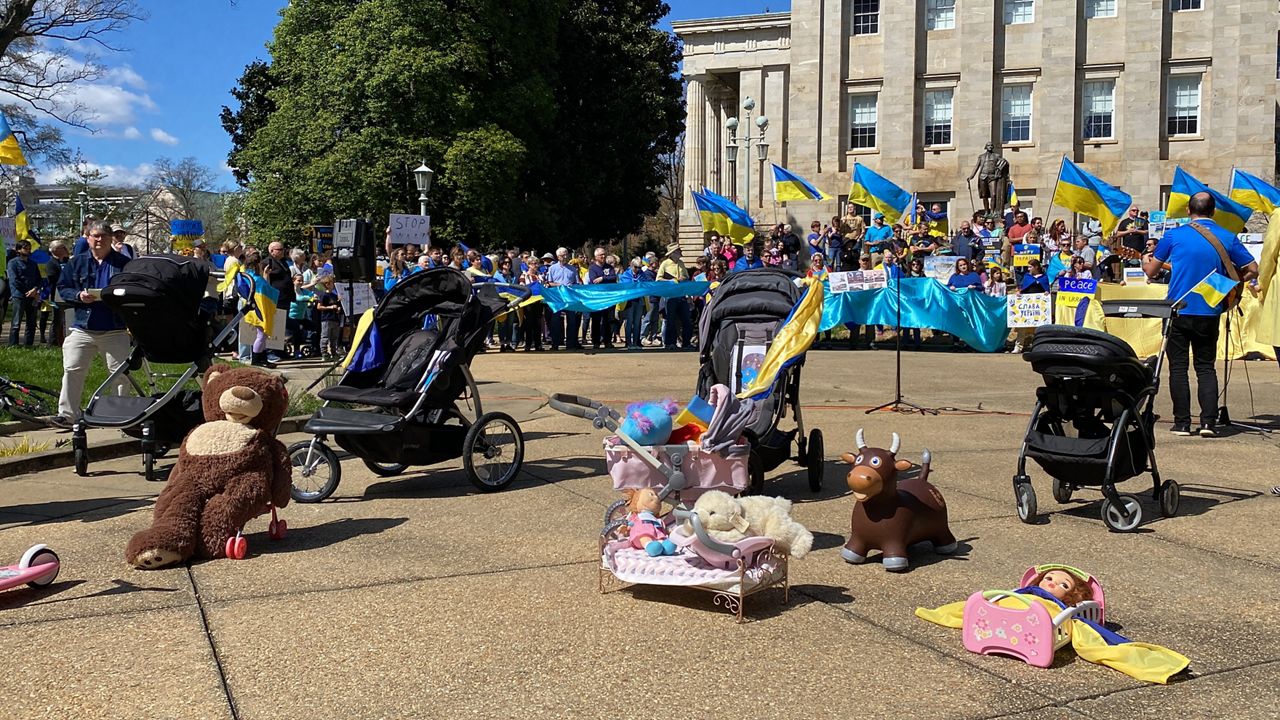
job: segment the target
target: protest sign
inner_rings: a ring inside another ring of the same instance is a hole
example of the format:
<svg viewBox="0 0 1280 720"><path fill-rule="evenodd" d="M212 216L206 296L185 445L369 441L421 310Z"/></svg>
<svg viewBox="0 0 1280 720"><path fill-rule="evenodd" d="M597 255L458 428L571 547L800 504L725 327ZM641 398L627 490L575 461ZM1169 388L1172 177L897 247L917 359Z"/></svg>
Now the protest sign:
<svg viewBox="0 0 1280 720"><path fill-rule="evenodd" d="M1124 284L1145 284L1149 281L1144 270L1140 267L1135 268L1127 267L1124 270Z"/></svg>
<svg viewBox="0 0 1280 720"><path fill-rule="evenodd" d="M887 286L887 272L883 270L872 270L870 271L854 271L830 273L828 277L832 294L853 291L875 289Z"/></svg>
<svg viewBox="0 0 1280 720"><path fill-rule="evenodd" d="M412 244L425 248L429 243L429 234L430 220L429 216L419 215L391 214L389 219L390 233L390 241L393 245Z"/></svg>
<svg viewBox="0 0 1280 720"><path fill-rule="evenodd" d="M1078 278L1062 277L1058 279L1058 289L1059 293L1086 295L1092 296L1097 292L1098 280L1087 278Z"/></svg>
<svg viewBox="0 0 1280 720"><path fill-rule="evenodd" d="M304 234L311 242L313 252L320 253L332 250L333 246L334 232L334 227L331 225L313 225L304 230Z"/></svg>
<svg viewBox="0 0 1280 720"><path fill-rule="evenodd" d="M1021 295L1008 295L1007 318L1007 324L1011 328L1037 327L1052 323L1051 306L1051 300L1049 295L1045 293L1036 293Z"/></svg>
<svg viewBox="0 0 1280 720"><path fill-rule="evenodd" d="M12 217L0 217L0 242L7 247L12 247L16 242L16 218Z"/></svg>
<svg viewBox="0 0 1280 720"><path fill-rule="evenodd" d="M287 326L288 316L287 309L281 308L276 310L275 316L272 323L272 333L266 337L266 349L280 351L284 349L287 333ZM242 318L239 324L239 337L251 341L256 335L258 328L250 324Z"/></svg>
<svg viewBox="0 0 1280 720"><path fill-rule="evenodd" d="M371 287L368 283L352 283L335 283L334 291L337 295L343 310L347 317L355 317L376 306L376 301L373 295Z"/></svg>
<svg viewBox="0 0 1280 720"><path fill-rule="evenodd" d="M923 259L925 276L939 281L945 284L955 272L955 267L957 258L953 256L928 256Z"/></svg>
<svg viewBox="0 0 1280 720"><path fill-rule="evenodd" d="M1041 246L1038 244L1020 244L1013 244L1013 263L1014 267L1028 267L1032 259L1039 260L1041 256Z"/></svg>

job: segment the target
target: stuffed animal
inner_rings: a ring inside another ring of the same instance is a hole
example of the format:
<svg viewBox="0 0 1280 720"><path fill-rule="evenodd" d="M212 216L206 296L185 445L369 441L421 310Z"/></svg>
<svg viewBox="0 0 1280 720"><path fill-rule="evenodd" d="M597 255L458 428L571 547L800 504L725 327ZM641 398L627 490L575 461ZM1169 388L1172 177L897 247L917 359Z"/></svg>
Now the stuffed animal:
<svg viewBox="0 0 1280 720"><path fill-rule="evenodd" d="M669 540L663 521L657 516L661 506L657 493L651 488L623 490L629 511L628 522L630 527L628 537L630 544L637 549L643 549L649 556L672 555L676 553L677 549L673 541Z"/></svg>
<svg viewBox="0 0 1280 720"><path fill-rule="evenodd" d="M639 444L645 446L650 446L666 444L671 436L673 423L672 416L678 412L678 406L669 399L658 402L647 402L633 403L627 406L620 431L629 436Z"/></svg>
<svg viewBox="0 0 1280 720"><path fill-rule="evenodd" d="M938 489L927 481L930 467L930 452L924 449L922 463L916 477L900 478L899 474L912 469L912 462L895 458L901 443L898 434L893 432L891 448L886 449L866 447L863 430L859 429L856 434L857 454L844 453L841 458L851 465L847 480L855 501L851 519L850 539L840 553L847 562L858 564L865 562L871 550L881 550L884 570L903 571L910 567L906 547L929 540L939 554L952 554L957 548L957 543L948 526L946 503Z"/></svg>
<svg viewBox="0 0 1280 720"><path fill-rule="evenodd" d="M136 534L127 545L125 559L139 569L154 569L182 562L194 556L210 558L222 557L227 539L233 536L251 519L269 511L271 506L284 507L290 499L291 466L284 446L274 435L287 407L288 395L283 378L254 368L233 368L221 363L210 368L204 377L203 410L206 422L190 432L181 445L177 461L156 503L151 527Z"/></svg>
<svg viewBox="0 0 1280 720"><path fill-rule="evenodd" d="M735 498L721 491L708 491L699 497L693 508L704 528L713 539L731 544L748 537L759 536L771 538L780 552L799 558L807 554L813 543L813 534L790 517L791 501L781 497L750 496ZM693 534L692 526L686 520L686 533Z"/></svg>

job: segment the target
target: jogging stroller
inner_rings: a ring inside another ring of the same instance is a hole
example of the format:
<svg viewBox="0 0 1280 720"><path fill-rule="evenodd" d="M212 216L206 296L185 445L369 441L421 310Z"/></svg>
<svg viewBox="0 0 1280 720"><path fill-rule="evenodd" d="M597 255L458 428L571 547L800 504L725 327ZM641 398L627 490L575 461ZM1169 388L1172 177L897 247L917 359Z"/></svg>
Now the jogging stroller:
<svg viewBox="0 0 1280 720"><path fill-rule="evenodd" d="M294 468L292 497L299 502L320 502L335 492L341 477L341 464L325 439L331 435L338 446L360 458L371 471L386 478L401 474L411 465L428 465L460 457L471 483L484 492L505 489L517 476L522 466L524 443L522 432L515 420L503 412L485 413L469 364L492 329L496 317L523 299L505 300L494 283L472 284L464 273L451 268L437 268L412 274L389 290L377 307L360 319L361 326L368 322L367 332L353 342L356 347L339 383L318 392L325 402L303 428L316 437L290 445L288 453ZM475 421L465 416L459 402L474 408ZM332 406L333 402L370 408L361 410ZM517 289L528 298L528 289Z"/></svg>
<svg viewBox="0 0 1280 720"><path fill-rule="evenodd" d="M1162 345L1157 355L1142 362L1126 342L1108 333L1070 326L1052 325L1038 328L1024 357L1043 379L1020 453L1014 487L1019 519L1030 524L1036 520L1036 497L1025 468L1028 456L1053 478L1052 495L1060 503L1067 503L1076 489L1098 485L1104 497L1100 513L1105 524L1115 532L1132 532L1142 520L1142 507L1136 495L1118 493L1115 484L1150 471L1153 483L1152 496L1164 518L1177 514L1181 488L1174 480L1161 481L1156 462L1153 407L1158 388L1169 323L1177 311L1169 300L1103 301L1104 313L1110 317L1160 318L1162 322Z"/></svg>
<svg viewBox="0 0 1280 720"><path fill-rule="evenodd" d="M705 398L713 385L723 383L736 393L753 380L769 347L804 291L795 282L799 274L774 268L761 268L731 274L714 292L699 321L699 355L701 365L697 385L698 395ZM764 473L777 467L789 458L792 441L797 445L796 462L807 469L810 491L817 492L821 489L824 460L824 445L821 429L811 429L806 440L801 410L799 391L803 356L799 361L779 374L772 394L756 403L756 415L745 432L752 449L748 464L750 479L749 493L763 493ZM793 412L796 428L781 431L778 426L789 408Z"/></svg>
<svg viewBox="0 0 1280 720"><path fill-rule="evenodd" d="M200 390L187 385L210 366L215 350L237 326L239 316L220 328L215 327L216 302L205 298L210 266L193 258L170 254L142 256L129 262L102 290L101 300L124 321L132 337L133 346L129 361L121 365L95 390L81 418L73 425L72 442L76 474L84 476L88 471L87 427L118 428L141 441L145 478L155 480L155 461L181 442L190 431L203 422ZM188 364L181 373L154 371L152 364ZM129 382L137 396L111 394L124 379Z"/></svg>

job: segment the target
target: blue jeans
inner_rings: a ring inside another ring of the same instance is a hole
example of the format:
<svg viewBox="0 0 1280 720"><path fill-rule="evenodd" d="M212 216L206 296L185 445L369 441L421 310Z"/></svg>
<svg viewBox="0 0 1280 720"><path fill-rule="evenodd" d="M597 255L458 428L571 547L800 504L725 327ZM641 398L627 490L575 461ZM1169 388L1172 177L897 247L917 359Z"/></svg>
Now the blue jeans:
<svg viewBox="0 0 1280 720"><path fill-rule="evenodd" d="M644 338L651 339L657 338L661 324L660 317L660 312L663 300L657 297L649 297L650 308L644 317L641 331Z"/></svg>
<svg viewBox="0 0 1280 720"><path fill-rule="evenodd" d="M26 324L25 331L23 335L24 344L30 346L34 344L34 337L36 328L37 308L40 300L22 296L11 297L12 309L11 331L9 337L9 345L18 345L20 324L25 320Z"/></svg>
<svg viewBox="0 0 1280 720"><path fill-rule="evenodd" d="M691 314L688 299L683 297L677 297L666 300L666 323L663 330L664 345L668 348L676 348L677 334L677 326L680 333L680 345L684 347L690 347L692 335Z"/></svg>
<svg viewBox="0 0 1280 720"><path fill-rule="evenodd" d="M624 324L625 344L628 348L635 347L641 347L642 331L642 326L644 322L644 299L637 299L632 301L624 308L621 319Z"/></svg>

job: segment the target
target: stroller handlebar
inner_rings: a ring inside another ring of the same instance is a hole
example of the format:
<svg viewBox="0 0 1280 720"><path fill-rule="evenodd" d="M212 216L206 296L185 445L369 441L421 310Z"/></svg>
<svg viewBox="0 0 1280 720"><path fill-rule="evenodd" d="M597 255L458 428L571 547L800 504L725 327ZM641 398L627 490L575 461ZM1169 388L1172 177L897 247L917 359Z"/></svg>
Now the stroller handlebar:
<svg viewBox="0 0 1280 720"><path fill-rule="evenodd" d="M617 423L620 419L618 413L604 404L585 397L567 394L555 393L550 396L549 401L550 406L560 412L592 421L599 428L608 428L612 431L617 429Z"/></svg>

